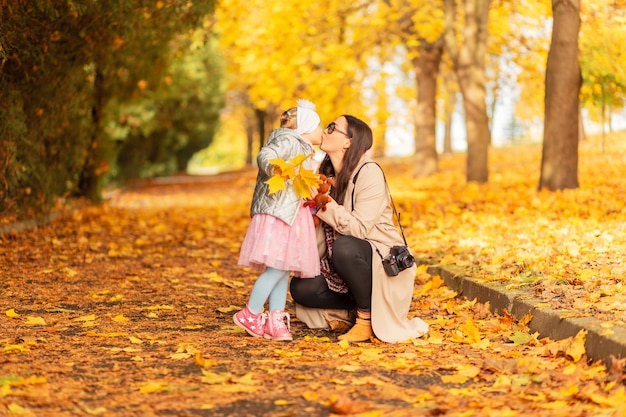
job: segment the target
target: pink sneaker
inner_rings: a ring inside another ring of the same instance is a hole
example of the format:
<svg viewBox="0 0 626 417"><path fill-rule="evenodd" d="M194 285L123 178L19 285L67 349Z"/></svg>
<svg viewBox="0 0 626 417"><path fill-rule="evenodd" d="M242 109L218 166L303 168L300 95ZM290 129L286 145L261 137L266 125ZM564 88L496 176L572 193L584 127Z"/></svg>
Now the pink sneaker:
<svg viewBox="0 0 626 417"><path fill-rule="evenodd" d="M281 310L275 310L267 313L267 321L265 327L265 331L264 338L274 340L285 341L289 341L293 340L292 334L290 332L290 314ZM284 323L286 318L286 324Z"/></svg>
<svg viewBox="0 0 626 417"><path fill-rule="evenodd" d="M253 313L246 304L244 309L234 314L233 319L235 324L244 329L249 334L255 337L263 337L265 330L265 325L267 314L261 313Z"/></svg>

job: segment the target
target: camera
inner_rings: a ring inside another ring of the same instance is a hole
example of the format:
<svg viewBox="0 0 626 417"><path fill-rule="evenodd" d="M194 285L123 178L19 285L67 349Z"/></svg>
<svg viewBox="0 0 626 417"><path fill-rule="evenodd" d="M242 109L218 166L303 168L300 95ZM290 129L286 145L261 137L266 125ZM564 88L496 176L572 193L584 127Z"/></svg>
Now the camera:
<svg viewBox="0 0 626 417"><path fill-rule="evenodd" d="M396 276L402 271L414 265L415 261L413 257L406 246L393 246L390 251L389 255L386 256L382 261L384 269L388 276Z"/></svg>

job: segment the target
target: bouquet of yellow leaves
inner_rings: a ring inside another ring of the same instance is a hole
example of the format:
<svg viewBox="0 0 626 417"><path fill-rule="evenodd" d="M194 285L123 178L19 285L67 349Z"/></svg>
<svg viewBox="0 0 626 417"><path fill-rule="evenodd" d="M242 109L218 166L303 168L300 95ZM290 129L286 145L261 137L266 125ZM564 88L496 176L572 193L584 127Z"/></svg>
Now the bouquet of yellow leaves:
<svg viewBox="0 0 626 417"><path fill-rule="evenodd" d="M298 154L288 162L279 158L276 158L269 161L274 167L274 175L264 183L269 184L269 194L274 194L280 190L284 190L286 185L286 181L293 179L293 186L297 194L304 199L311 198L311 187L317 188L321 182L319 175L312 170L306 168L302 165L305 160L313 155Z"/></svg>

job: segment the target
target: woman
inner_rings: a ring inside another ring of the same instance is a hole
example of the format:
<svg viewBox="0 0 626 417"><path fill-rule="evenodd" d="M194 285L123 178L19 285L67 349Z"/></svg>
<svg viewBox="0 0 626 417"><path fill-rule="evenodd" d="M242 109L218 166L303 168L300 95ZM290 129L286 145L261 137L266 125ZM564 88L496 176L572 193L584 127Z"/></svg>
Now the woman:
<svg viewBox="0 0 626 417"><path fill-rule="evenodd" d="M330 192L332 199L317 215L322 221L318 228L318 244L320 248L322 274L310 279L294 277L289 288L296 305L296 316L312 328L328 328L331 315L356 309L356 324L338 339L357 342L368 340L373 336L385 342L397 342L421 336L428 331L428 325L419 318L407 319L412 297L416 267L413 265L399 272L397 276L387 276L381 260L390 253L391 247L404 245L403 238L393 222L393 213L390 195L382 169L365 154L373 144L372 131L366 123L351 115L344 115L339 117L325 129L320 147L327 155L320 167L320 173L335 178L335 185Z"/></svg>

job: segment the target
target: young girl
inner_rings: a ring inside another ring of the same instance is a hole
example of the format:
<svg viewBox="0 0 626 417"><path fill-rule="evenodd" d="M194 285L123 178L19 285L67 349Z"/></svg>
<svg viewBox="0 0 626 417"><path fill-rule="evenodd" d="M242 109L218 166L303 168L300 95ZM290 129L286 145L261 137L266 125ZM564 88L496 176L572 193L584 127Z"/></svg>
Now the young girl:
<svg viewBox="0 0 626 417"><path fill-rule="evenodd" d="M288 161L300 154L308 155L314 152L313 145L320 145L322 134L320 119L312 102L298 99L298 106L288 110L281 115L281 127L272 131L266 143L262 148L257 158L258 172L250 213L252 218L241 248L238 264L264 270L255 283L247 305L233 316L234 322L253 336L276 340L292 340L290 329L290 316L285 310L288 282L291 271L301 276L316 276L320 273L319 258L313 221L310 210L305 205L288 180L285 189L269 195L269 187L265 182L274 175L274 166L268 162L276 158ZM304 168L312 169L313 161L309 159L303 163ZM266 315L263 311L265 303L269 300L269 311Z"/></svg>

